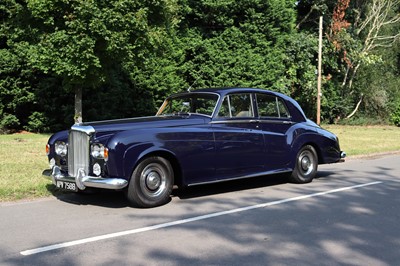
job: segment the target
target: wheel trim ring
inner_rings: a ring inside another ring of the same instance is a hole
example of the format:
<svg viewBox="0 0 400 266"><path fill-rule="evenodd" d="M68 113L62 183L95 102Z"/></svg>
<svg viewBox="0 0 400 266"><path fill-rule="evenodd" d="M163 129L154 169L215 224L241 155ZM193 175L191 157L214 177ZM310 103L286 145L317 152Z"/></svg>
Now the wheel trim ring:
<svg viewBox="0 0 400 266"><path fill-rule="evenodd" d="M140 187L142 191L147 195L145 196L153 197L157 197L161 195L166 190L167 176L164 168L160 164L156 163L151 163L144 168L141 172L140 179Z"/></svg>
<svg viewBox="0 0 400 266"><path fill-rule="evenodd" d="M302 173L302 175L306 176L313 172L314 167L315 163L314 161L313 154L309 151L303 151L300 155L298 159L299 169Z"/></svg>

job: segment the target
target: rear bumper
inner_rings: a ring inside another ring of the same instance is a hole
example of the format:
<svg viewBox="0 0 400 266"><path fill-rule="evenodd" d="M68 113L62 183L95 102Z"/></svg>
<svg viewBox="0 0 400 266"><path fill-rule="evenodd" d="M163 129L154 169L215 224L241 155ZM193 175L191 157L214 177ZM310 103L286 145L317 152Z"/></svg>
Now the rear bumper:
<svg viewBox="0 0 400 266"><path fill-rule="evenodd" d="M99 177L89 176L85 174L83 169L79 169L77 177L69 176L63 174L58 166L55 166L51 169L44 170L42 174L49 179L52 180L53 184L56 185L58 180L59 181L75 183L80 190L84 190L86 187L101 188L106 189L119 190L124 188L128 185L128 181L124 179L118 178L103 178Z"/></svg>
<svg viewBox="0 0 400 266"><path fill-rule="evenodd" d="M340 153L340 157L341 157L339 161L340 162L344 162L347 155L346 152L342 151Z"/></svg>

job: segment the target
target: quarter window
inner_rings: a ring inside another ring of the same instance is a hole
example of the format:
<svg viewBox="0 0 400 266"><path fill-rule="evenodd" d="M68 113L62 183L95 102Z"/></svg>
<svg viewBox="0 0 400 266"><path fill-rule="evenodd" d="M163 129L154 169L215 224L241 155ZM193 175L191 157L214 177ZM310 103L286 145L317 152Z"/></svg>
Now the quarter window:
<svg viewBox="0 0 400 266"><path fill-rule="evenodd" d="M230 117L228 118L237 117L254 117L252 102L251 98L251 94L243 93L240 94L234 94L225 96L224 100L218 113L218 117Z"/></svg>
<svg viewBox="0 0 400 266"><path fill-rule="evenodd" d="M282 100L277 97L269 95L259 94L257 94L257 98L258 112L260 117L264 117L283 118L288 118L289 114L285 105Z"/></svg>

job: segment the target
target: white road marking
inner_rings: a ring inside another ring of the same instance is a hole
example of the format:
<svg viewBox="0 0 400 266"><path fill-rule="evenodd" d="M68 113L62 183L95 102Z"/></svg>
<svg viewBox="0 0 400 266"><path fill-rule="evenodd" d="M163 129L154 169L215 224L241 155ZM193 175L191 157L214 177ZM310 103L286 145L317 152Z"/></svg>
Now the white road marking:
<svg viewBox="0 0 400 266"><path fill-rule="evenodd" d="M124 231L108 234L72 241L42 247L23 251L20 252L20 254L26 256L63 248L73 246L94 242L107 239L140 233L183 224L225 215L246 211L276 205L287 203L324 195L336 193L348 190L353 189L379 184L384 182L377 181L369 183L356 185L342 188L295 197L286 199L239 208L194 217L150 226Z"/></svg>

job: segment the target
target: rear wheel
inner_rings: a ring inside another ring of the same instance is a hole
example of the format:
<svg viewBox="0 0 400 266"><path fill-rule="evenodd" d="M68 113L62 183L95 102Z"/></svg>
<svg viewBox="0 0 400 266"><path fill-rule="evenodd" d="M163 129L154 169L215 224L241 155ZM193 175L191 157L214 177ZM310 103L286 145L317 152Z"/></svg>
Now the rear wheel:
<svg viewBox="0 0 400 266"><path fill-rule="evenodd" d="M296 162L295 167L292 173L290 178L292 182L299 183L306 183L311 182L316 175L317 171L318 163L318 159L317 154L314 147L310 145L306 145L299 151L296 158Z"/></svg>
<svg viewBox="0 0 400 266"><path fill-rule="evenodd" d="M132 174L127 193L127 198L130 204L135 207L140 207L144 208L149 207L154 207L162 205L166 203L170 200L170 194L171 194L174 181L174 174L170 162L164 158L157 156L153 157L149 157L140 162Z"/></svg>

